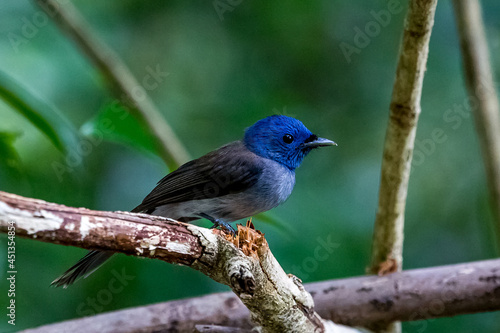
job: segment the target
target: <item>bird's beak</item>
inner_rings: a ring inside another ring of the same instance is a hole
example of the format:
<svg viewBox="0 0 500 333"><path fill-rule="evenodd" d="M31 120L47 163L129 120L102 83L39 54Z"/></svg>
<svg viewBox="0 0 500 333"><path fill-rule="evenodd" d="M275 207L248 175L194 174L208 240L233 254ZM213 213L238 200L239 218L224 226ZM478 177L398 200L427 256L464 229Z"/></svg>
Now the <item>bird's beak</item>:
<svg viewBox="0 0 500 333"><path fill-rule="evenodd" d="M303 144L304 147L310 148L314 148L330 146L338 146L336 145L338 144L333 141L323 138L317 138L314 140Z"/></svg>

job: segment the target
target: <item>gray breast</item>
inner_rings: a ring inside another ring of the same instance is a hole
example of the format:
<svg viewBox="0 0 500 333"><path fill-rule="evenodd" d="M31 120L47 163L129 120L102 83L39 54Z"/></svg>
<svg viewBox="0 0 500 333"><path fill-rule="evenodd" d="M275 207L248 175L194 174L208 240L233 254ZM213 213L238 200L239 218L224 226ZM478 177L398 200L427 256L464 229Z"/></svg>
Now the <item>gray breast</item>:
<svg viewBox="0 0 500 333"><path fill-rule="evenodd" d="M266 207L273 208L284 202L290 195L293 189L295 182L295 172L278 163L271 160L265 160L266 166L260 180L260 188L258 189L261 199L267 201Z"/></svg>
<svg viewBox="0 0 500 333"><path fill-rule="evenodd" d="M263 159L265 164L263 171L258 180L252 187L242 192L225 195L220 197L169 204L157 208L152 215L160 215L169 216L174 218L187 217L199 217L199 213L204 213L214 218L230 222L250 217L273 208L284 202L290 195L293 189L295 182L295 173L287 168L278 163L268 159Z"/></svg>

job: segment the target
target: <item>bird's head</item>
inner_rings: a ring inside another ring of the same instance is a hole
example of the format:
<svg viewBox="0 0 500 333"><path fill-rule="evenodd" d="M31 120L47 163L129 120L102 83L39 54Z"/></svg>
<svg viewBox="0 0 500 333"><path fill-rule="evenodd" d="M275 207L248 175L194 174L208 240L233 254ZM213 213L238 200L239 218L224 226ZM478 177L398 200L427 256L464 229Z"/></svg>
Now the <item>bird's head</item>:
<svg viewBox="0 0 500 333"><path fill-rule="evenodd" d="M337 145L333 141L317 137L310 131L298 120L290 117L279 115L272 115L257 122L246 130L243 142L248 149L259 156L273 160L282 164L292 170L298 167L304 158L312 149L325 146Z"/></svg>

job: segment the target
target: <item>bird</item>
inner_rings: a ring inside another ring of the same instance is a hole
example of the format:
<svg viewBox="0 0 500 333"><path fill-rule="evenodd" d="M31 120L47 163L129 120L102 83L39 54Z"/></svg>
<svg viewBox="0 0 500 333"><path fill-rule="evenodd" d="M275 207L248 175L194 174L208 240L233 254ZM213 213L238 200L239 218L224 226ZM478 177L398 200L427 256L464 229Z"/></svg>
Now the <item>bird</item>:
<svg viewBox="0 0 500 333"><path fill-rule="evenodd" d="M316 148L337 145L334 141L319 137L311 132L300 120L284 115L273 115L262 119L246 129L242 140L231 142L199 158L186 163L160 180L157 185L132 212L168 217L183 222L189 222L203 218L213 222L213 227L218 227L234 235L234 230L229 223L267 211L283 203L291 194L295 184L295 171L309 152ZM92 250L50 284L53 286L66 288L81 277L86 278L115 253Z"/></svg>

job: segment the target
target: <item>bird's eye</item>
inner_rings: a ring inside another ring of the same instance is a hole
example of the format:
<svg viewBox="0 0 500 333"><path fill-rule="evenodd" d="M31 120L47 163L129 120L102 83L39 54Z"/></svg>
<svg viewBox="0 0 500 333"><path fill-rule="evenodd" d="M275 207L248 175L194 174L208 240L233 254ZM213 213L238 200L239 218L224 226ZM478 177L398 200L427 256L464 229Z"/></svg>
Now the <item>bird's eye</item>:
<svg viewBox="0 0 500 333"><path fill-rule="evenodd" d="M289 134L285 134L283 137L283 141L287 144L289 144L293 142L294 140L293 136Z"/></svg>

